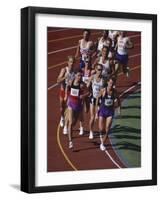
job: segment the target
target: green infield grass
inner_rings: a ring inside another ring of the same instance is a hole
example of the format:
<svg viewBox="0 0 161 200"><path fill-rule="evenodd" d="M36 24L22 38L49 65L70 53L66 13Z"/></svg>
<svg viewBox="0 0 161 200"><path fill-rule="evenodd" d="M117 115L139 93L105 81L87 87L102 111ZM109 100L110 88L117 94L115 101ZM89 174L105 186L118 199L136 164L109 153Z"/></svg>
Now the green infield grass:
<svg viewBox="0 0 161 200"><path fill-rule="evenodd" d="M109 137L111 141L113 147L117 154L123 162L127 167L141 167L141 94L140 90L131 94L126 98L123 101L121 107L121 116L117 115L117 112L116 112L111 131L110 132Z"/></svg>

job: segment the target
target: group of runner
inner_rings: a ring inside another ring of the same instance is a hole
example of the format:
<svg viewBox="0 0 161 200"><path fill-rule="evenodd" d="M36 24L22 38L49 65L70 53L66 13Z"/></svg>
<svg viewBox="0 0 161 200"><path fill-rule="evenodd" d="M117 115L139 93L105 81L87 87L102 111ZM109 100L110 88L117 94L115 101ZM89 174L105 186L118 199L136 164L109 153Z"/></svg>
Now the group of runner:
<svg viewBox="0 0 161 200"><path fill-rule="evenodd" d="M70 150L74 147L73 142L73 138L72 129L79 120L80 128L79 136L84 134L83 124L84 114L90 112L89 127L89 139L94 139L94 124L97 119L100 136L100 148L103 152L106 148L105 144L112 122L114 116L115 108L117 108L119 114L121 105L119 97L116 90L116 83L118 74L121 70L129 78L128 55L128 49L133 48L133 44L125 31L120 31L106 30L102 31L102 36L95 42L90 40L90 30L86 29L83 32L83 38L78 41L78 45L74 56L68 56L67 66L61 69L60 73L56 81L60 84L60 114L61 112L60 126L63 127L63 133L68 135L69 146ZM75 68L75 60L80 59L79 67Z"/></svg>

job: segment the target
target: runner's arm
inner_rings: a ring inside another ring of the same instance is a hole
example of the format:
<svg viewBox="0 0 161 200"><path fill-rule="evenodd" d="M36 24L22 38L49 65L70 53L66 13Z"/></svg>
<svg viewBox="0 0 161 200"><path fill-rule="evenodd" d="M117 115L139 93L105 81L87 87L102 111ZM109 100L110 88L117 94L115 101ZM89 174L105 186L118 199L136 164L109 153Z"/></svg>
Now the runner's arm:
<svg viewBox="0 0 161 200"><path fill-rule="evenodd" d="M116 90L115 91L115 100L114 100L117 110L118 114L121 115L121 103L120 98ZM116 104L117 102L117 106Z"/></svg>
<svg viewBox="0 0 161 200"><path fill-rule="evenodd" d="M57 79L57 83L59 83L63 82L66 78L65 73L65 69L63 69L65 68L61 69L60 73Z"/></svg>
<svg viewBox="0 0 161 200"><path fill-rule="evenodd" d="M89 79L87 83L87 87L88 89L91 85L93 78L93 74Z"/></svg>
<svg viewBox="0 0 161 200"><path fill-rule="evenodd" d="M76 51L75 55L75 59L77 59L79 57L80 49L80 40L79 40Z"/></svg>
<svg viewBox="0 0 161 200"><path fill-rule="evenodd" d="M98 107L99 103L99 101L101 98L103 94L104 90L104 89L105 88L101 89L97 98L96 99L96 107Z"/></svg>
<svg viewBox="0 0 161 200"><path fill-rule="evenodd" d="M70 92L71 82L70 80L66 86L65 90L65 94L64 101L67 101L69 90Z"/></svg>
<svg viewBox="0 0 161 200"><path fill-rule="evenodd" d="M94 50L93 57L96 57L97 55L97 51L99 40L101 38L98 38L96 42L94 44Z"/></svg>
<svg viewBox="0 0 161 200"><path fill-rule="evenodd" d="M80 94L80 99L84 99L86 97L90 94L89 89L89 87L88 89L85 83L82 83L81 86L81 90L83 90L83 94L81 96Z"/></svg>
<svg viewBox="0 0 161 200"><path fill-rule="evenodd" d="M132 41L131 42L130 38L128 38L126 46L126 48L130 49L134 47L134 45Z"/></svg>
<svg viewBox="0 0 161 200"><path fill-rule="evenodd" d="M95 67L98 62L98 58L97 57L94 61L93 66L92 64L92 69L95 70Z"/></svg>

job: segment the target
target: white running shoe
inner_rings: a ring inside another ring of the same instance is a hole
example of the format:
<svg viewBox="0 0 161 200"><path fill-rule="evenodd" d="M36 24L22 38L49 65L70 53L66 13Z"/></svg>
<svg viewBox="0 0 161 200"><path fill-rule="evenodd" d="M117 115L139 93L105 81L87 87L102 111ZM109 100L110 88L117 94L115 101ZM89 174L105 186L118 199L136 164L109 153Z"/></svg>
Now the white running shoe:
<svg viewBox="0 0 161 200"><path fill-rule="evenodd" d="M127 69L126 75L128 79L130 76L130 67L125 68Z"/></svg>
<svg viewBox="0 0 161 200"><path fill-rule="evenodd" d="M67 126L64 126L63 131L64 136L65 135L68 134L68 130Z"/></svg>
<svg viewBox="0 0 161 200"><path fill-rule="evenodd" d="M83 135L84 131L83 132L83 127L80 127L80 130L79 135Z"/></svg>
<svg viewBox="0 0 161 200"><path fill-rule="evenodd" d="M69 143L69 149L72 149L73 147L73 142L71 140Z"/></svg>
<svg viewBox="0 0 161 200"><path fill-rule="evenodd" d="M93 133L93 131L90 131L89 138L89 139L93 139L94 138Z"/></svg>
<svg viewBox="0 0 161 200"><path fill-rule="evenodd" d="M101 152L102 151L105 151L106 149L106 148L101 142L100 147Z"/></svg>
<svg viewBox="0 0 161 200"><path fill-rule="evenodd" d="M61 117L60 122L60 126L63 127L64 127L64 119L65 118Z"/></svg>

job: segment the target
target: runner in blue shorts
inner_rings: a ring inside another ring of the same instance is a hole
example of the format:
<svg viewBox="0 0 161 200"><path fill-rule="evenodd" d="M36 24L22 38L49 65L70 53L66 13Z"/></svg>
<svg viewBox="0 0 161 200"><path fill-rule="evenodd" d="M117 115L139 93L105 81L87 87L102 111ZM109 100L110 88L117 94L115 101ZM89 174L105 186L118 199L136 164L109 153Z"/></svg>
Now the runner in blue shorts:
<svg viewBox="0 0 161 200"><path fill-rule="evenodd" d="M100 107L98 112L99 120L99 128L101 144L100 143L100 148L103 152L106 148L105 145L104 145L108 136L109 131L112 124L112 120L114 116L114 113L115 107L118 107L118 111L120 114L120 101L118 96L117 93L116 89L113 88L114 83L114 79L112 78L110 78L107 82L107 87L103 88L100 93L100 102L101 100ZM106 130L105 134L103 136L103 131Z"/></svg>
<svg viewBox="0 0 161 200"><path fill-rule="evenodd" d="M120 31L120 34L117 39L116 49L117 49L115 57L116 61L117 61L115 67L116 77L121 67L124 74L126 74L127 77L129 77L129 70L130 70L128 66L127 67L128 63L128 49L129 49L133 48L133 44L130 39L130 38L126 36L126 32L124 31Z"/></svg>
<svg viewBox="0 0 161 200"><path fill-rule="evenodd" d="M86 29L84 29L83 32L83 38L78 41L78 43L75 56L76 60L80 55L80 69L84 68L85 66L85 61L86 57L91 56L94 50L94 44L90 39L90 34L91 34L90 30Z"/></svg>

